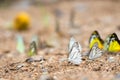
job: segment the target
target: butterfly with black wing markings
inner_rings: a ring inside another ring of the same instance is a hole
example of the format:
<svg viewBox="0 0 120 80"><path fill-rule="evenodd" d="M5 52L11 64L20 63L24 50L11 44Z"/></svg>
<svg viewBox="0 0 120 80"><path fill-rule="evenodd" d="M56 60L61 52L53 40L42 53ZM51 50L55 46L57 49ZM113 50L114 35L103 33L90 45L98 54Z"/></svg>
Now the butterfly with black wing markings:
<svg viewBox="0 0 120 80"><path fill-rule="evenodd" d="M98 57L102 56L103 52L103 50L98 48L98 43L95 43L89 53L89 59L93 60L94 59L98 58Z"/></svg>
<svg viewBox="0 0 120 80"><path fill-rule="evenodd" d="M70 45L72 46L68 48L70 48L69 51L70 49L68 57L68 62L69 62L75 65L79 65L82 61L81 50L82 52L81 44L80 46L79 42L77 42L71 43L71 41L69 45ZM75 40L74 37L73 39Z"/></svg>
<svg viewBox="0 0 120 80"><path fill-rule="evenodd" d="M33 56L33 55L37 54L37 48L36 43L37 42L33 41L32 42L30 45L28 54L29 56Z"/></svg>
<svg viewBox="0 0 120 80"><path fill-rule="evenodd" d="M100 36L98 32L98 31L95 30L91 35L89 40L89 44L90 50L97 41L98 44L98 46L101 50L103 48L103 44L104 42Z"/></svg>
<svg viewBox="0 0 120 80"><path fill-rule="evenodd" d="M106 50L110 52L120 52L120 39L119 41L118 37L116 33L114 33L110 35L109 38L108 45L106 46L108 46Z"/></svg>

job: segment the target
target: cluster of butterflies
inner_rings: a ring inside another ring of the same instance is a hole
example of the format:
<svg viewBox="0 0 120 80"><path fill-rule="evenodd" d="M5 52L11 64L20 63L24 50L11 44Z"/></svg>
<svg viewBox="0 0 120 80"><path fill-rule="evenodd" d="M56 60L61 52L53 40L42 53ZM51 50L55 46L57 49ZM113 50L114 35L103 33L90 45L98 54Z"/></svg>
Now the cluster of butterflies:
<svg viewBox="0 0 120 80"><path fill-rule="evenodd" d="M39 45L39 40L37 36L33 36L32 41L31 41L27 54L28 52L28 56L32 56L36 54L37 54L37 49ZM25 44L22 36L18 35L17 36L17 44L16 48L19 53L25 53Z"/></svg>
<svg viewBox="0 0 120 80"><path fill-rule="evenodd" d="M89 49L90 47L89 56L88 58L92 60L97 58L101 56L102 56L102 55L105 51L110 52L117 53L115 52L120 52L120 41L117 36L116 33L109 34L105 40L105 41L102 40L98 32L99 31L94 31L91 35L89 41ZM80 42L78 42L72 37L70 40L68 48L69 55L68 56L68 62L69 62L75 65L79 65L82 61L82 56L81 51L82 53L82 48L80 44L78 43Z"/></svg>
<svg viewBox="0 0 120 80"><path fill-rule="evenodd" d="M96 31L94 31L91 35L89 41L89 46L90 50L89 52L89 56L88 58L92 60L97 58L101 56L102 56L102 55L105 51L110 52L120 52L120 41L117 36L116 33L109 34L105 40L105 41L102 40L98 32ZM72 37L71 36L70 41L68 47L68 54L69 52L68 56L67 61L75 65L79 65L82 61L82 56L81 51L82 53L82 48L79 42L77 41ZM33 56L33 55L37 54L37 48L39 44L40 46L38 37L34 36L34 38L33 38L31 43L29 47L28 54L29 56ZM23 42L23 38L20 36L17 37L18 40L17 49L20 53L24 53L25 49L24 43Z"/></svg>
<svg viewBox="0 0 120 80"><path fill-rule="evenodd" d="M98 43L98 48L102 49L109 52L120 52L120 40L119 40L117 35L116 34L116 33L109 34L105 40L105 41L102 40L98 32L96 31L94 31L91 36L89 41L90 45L89 47L92 48L92 46L96 43Z"/></svg>

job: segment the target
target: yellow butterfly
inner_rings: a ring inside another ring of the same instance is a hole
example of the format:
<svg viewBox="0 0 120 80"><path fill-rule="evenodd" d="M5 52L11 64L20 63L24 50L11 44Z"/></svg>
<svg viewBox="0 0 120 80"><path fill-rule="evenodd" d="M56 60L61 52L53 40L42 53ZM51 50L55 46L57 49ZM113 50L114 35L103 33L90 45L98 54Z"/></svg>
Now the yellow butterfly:
<svg viewBox="0 0 120 80"><path fill-rule="evenodd" d="M104 42L101 38L98 32L98 31L95 30L91 35L90 39L89 40L89 44L90 50L96 42L97 44L98 42L98 48L102 49L103 48L103 44Z"/></svg>
<svg viewBox="0 0 120 80"><path fill-rule="evenodd" d="M120 41L117 36L116 33L114 33L110 35L106 38L104 45L104 49L110 52L120 52Z"/></svg>
<svg viewBox="0 0 120 80"><path fill-rule="evenodd" d="M34 40L30 45L28 53L29 56L33 56L33 55L37 54L37 49L36 42Z"/></svg>
<svg viewBox="0 0 120 80"><path fill-rule="evenodd" d="M19 13L17 16L16 16L13 24L13 28L16 30L24 30L28 29L30 22L30 18L28 14L24 12Z"/></svg>

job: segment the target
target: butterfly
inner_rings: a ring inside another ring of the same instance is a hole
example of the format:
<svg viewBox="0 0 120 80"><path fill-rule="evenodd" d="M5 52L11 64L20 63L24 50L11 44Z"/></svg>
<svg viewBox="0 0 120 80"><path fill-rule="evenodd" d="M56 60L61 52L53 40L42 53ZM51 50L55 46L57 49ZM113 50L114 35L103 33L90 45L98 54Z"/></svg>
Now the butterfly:
<svg viewBox="0 0 120 80"><path fill-rule="evenodd" d="M103 54L103 50L99 49L98 47L98 43L95 43L91 49L89 53L89 59L94 59L99 57Z"/></svg>
<svg viewBox="0 0 120 80"><path fill-rule="evenodd" d="M91 35L89 40L89 44L90 50L97 41L98 44L98 46L101 50L103 48L103 44L104 42L101 38L98 32L98 31L95 30Z"/></svg>
<svg viewBox="0 0 120 80"><path fill-rule="evenodd" d="M28 53L28 56L32 56L36 54L37 54L37 49L36 42L34 40L30 45Z"/></svg>
<svg viewBox="0 0 120 80"><path fill-rule="evenodd" d="M117 36L116 33L113 33L107 37L105 41L106 41L104 44L104 49L110 52L120 52L120 41Z"/></svg>
<svg viewBox="0 0 120 80"><path fill-rule="evenodd" d="M25 53L25 46L24 41L22 36L18 35L17 36L17 44L16 48L19 53Z"/></svg>
<svg viewBox="0 0 120 80"><path fill-rule="evenodd" d="M70 50L69 53L68 58L68 62L69 62L75 65L79 65L82 61L81 50L82 52L81 44L80 46L79 42L73 42L75 43L70 43L70 45L72 45L69 50Z"/></svg>
<svg viewBox="0 0 120 80"><path fill-rule="evenodd" d="M30 16L25 12L19 12L21 13L17 14L14 20L13 25L13 29L18 30L25 30L29 28L30 22Z"/></svg>

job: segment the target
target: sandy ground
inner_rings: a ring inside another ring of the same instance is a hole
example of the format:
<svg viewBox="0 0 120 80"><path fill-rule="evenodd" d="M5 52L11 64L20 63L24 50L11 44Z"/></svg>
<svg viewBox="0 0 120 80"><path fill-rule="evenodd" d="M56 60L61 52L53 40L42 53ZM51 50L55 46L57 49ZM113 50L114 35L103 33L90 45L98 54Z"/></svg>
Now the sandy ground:
<svg viewBox="0 0 120 80"><path fill-rule="evenodd" d="M98 30L98 31L103 39L105 39L107 35L111 33L116 32L119 38L120 38L120 9L119 11L120 6L120 2L102 1L75 1L65 2L67 1L42 7L38 5L36 6L25 6L23 7L14 5L10 7L2 8L0 10L0 64L0 80L120 80L120 53L112 54L108 53L104 53L104 55L97 59L90 61L87 56L83 56L83 62L78 66L74 66L69 64L65 61L62 61L67 57L68 51L67 49L69 41L70 36L74 36L75 37L77 41L79 41L83 49L82 54L89 52L88 43L89 38L91 34L94 30ZM51 43L54 47L50 48L38 49L38 54L34 56L33 55L33 59L38 60L41 58L45 58L45 61L29 62L24 61L28 58L27 54L27 50L33 35L38 35L40 39L41 38L47 41L51 41ZM12 21L16 14L20 12L21 11L25 11L29 13L31 17L31 28L27 31L18 32L16 31L6 29L6 27ZM26 49L26 53L22 54L18 53L16 50L16 35L19 34L23 36L25 40ZM59 33L55 32L55 25L56 21L54 12L57 10L59 13L59 21L60 31ZM75 12L74 17L74 26L71 26L70 15ZM48 21L45 25L44 18L46 16L48 16ZM109 57L113 57L112 61ZM50 79L45 79L46 77Z"/></svg>

